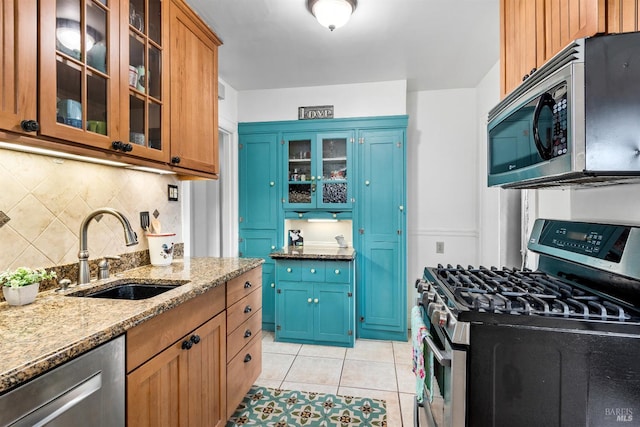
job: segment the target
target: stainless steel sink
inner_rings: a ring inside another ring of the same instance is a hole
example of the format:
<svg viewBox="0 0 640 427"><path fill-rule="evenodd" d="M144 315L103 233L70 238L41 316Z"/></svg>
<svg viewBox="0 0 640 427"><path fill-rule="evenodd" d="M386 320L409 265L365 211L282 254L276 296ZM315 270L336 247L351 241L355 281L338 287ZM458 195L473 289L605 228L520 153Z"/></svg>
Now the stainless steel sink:
<svg viewBox="0 0 640 427"><path fill-rule="evenodd" d="M139 283L119 282L108 288L97 290L85 290L68 294L68 296L82 297L131 300L140 300L150 298L158 295L182 285L184 283Z"/></svg>

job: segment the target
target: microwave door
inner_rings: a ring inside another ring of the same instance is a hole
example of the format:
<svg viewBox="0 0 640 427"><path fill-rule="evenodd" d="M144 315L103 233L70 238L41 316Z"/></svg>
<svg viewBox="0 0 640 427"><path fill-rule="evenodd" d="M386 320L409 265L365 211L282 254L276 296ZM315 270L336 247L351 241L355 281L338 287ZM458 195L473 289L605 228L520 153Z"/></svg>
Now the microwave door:
<svg viewBox="0 0 640 427"><path fill-rule="evenodd" d="M540 156L544 160L548 160L552 158L553 143L552 138L554 124L553 115L554 106L556 105L554 98L548 93L544 93L539 99L534 112L532 129L535 146Z"/></svg>

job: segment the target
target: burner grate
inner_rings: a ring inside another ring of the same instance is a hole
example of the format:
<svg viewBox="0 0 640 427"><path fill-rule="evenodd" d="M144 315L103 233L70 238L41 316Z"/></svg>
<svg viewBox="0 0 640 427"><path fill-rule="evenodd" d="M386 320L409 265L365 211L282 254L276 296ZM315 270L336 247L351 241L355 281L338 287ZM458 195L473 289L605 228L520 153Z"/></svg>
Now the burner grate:
<svg viewBox="0 0 640 427"><path fill-rule="evenodd" d="M490 267L481 266L477 268L469 265L466 269L460 265L454 267L450 264L445 267L439 264L436 270L436 274L442 282L452 293L457 301L470 310L521 315L536 315L566 317L593 320L606 320L623 321L628 320L632 317L619 305L541 272L537 271Z"/></svg>

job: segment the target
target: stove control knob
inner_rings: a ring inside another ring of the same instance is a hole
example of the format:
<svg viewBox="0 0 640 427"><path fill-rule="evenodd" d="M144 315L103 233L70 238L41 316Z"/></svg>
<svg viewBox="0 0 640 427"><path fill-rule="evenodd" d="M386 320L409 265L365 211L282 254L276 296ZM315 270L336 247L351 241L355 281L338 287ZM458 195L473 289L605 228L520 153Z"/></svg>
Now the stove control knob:
<svg viewBox="0 0 640 427"><path fill-rule="evenodd" d="M433 310L431 313L430 317L432 324L437 325L443 327L447 325L448 318L448 314L444 307L445 305L432 303L433 304L429 304L430 309L433 305Z"/></svg>
<svg viewBox="0 0 640 427"><path fill-rule="evenodd" d="M427 299L430 303L435 301L436 297L436 292L430 288L430 290L426 291Z"/></svg>

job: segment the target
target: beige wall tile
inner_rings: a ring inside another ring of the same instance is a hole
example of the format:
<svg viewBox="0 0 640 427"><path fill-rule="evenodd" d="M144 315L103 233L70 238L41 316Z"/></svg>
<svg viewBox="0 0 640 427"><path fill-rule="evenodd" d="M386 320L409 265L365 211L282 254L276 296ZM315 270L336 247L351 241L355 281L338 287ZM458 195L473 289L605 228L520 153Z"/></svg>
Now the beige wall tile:
<svg viewBox="0 0 640 427"><path fill-rule="evenodd" d="M0 194L0 209L12 219L0 229L0 234L3 244L0 248L0 271L15 265L35 268L72 263L77 261L79 231L81 222L89 213L98 208L109 207L119 210L127 217L139 238L139 244L131 247L125 247L122 227L118 220L106 214L99 223L93 222L89 227L88 238L90 259L147 249L148 246L139 222L139 212L159 210L164 230L177 233L176 242L182 242L181 202L167 202L167 184L180 185L174 175L163 175L12 151L0 149L0 182L9 183L4 194Z"/></svg>

